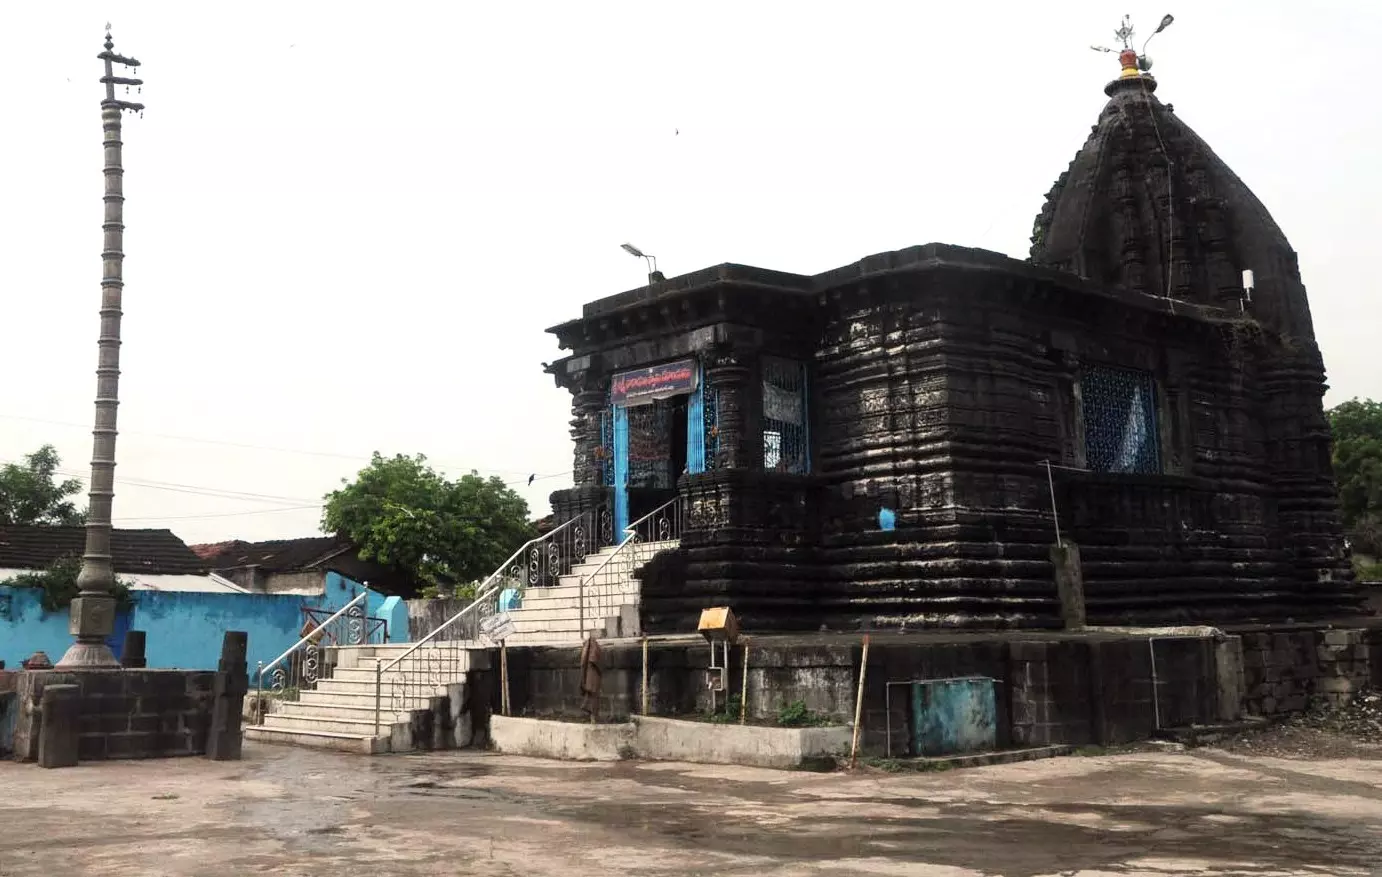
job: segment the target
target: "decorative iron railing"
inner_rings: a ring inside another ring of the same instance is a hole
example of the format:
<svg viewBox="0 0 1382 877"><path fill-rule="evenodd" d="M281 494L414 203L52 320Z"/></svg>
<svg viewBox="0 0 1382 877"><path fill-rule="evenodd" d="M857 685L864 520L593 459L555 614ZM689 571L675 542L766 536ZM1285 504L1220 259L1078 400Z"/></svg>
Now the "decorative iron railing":
<svg viewBox="0 0 1382 877"><path fill-rule="evenodd" d="M460 680L469 666L465 665L467 649L485 643L497 643L508 633L495 627L506 622L505 611L520 606L523 592L532 587L554 586L598 546L601 510L589 510L576 516L546 534L524 544L477 587L475 599L394 660L376 662L375 721L377 734L382 710L386 708L395 714L423 707L439 686Z"/></svg>
<svg viewBox="0 0 1382 877"><path fill-rule="evenodd" d="M322 630L321 646L360 645L388 642L388 624L386 619L365 616L361 608L356 606L355 614L347 613L344 624L327 624L332 614L330 610L313 607L303 606L304 630Z"/></svg>
<svg viewBox="0 0 1382 877"><path fill-rule="evenodd" d="M264 710L266 683L270 695L287 700L296 700L300 691L313 689L326 670L323 660L323 649L330 644L364 644L368 642L366 610L369 590L367 586L361 593L318 623L308 622L299 641L270 662L258 662L255 675L257 692L256 711L261 723Z"/></svg>
<svg viewBox="0 0 1382 877"><path fill-rule="evenodd" d="M621 607L635 603L640 585L633 575L634 571L651 559L653 555L679 541L682 535L685 513L685 499L678 496L624 528L621 540L613 552L603 558L598 566L580 579L580 630L584 633L590 624L603 624L605 619L618 615Z"/></svg>

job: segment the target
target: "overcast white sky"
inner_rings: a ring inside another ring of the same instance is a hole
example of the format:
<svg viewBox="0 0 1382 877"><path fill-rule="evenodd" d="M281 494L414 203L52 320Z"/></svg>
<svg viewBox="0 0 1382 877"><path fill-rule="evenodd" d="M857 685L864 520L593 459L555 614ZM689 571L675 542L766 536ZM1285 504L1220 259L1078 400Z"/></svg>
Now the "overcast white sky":
<svg viewBox="0 0 1382 877"><path fill-rule="evenodd" d="M814 274L881 251L939 240L1025 256L1034 215L1096 120L1117 61L1087 47L1108 43L1124 11L1147 33L1167 10L1178 20L1150 46L1162 96L1266 202L1298 251L1332 385L1327 402L1382 394L1377 362L1382 106L1374 92L1382 3L1197 2L1192 4L856 2L552 3L0 3L6 77L0 251L0 459L10 460L51 441L72 473L87 473L96 352L102 182L99 114L102 24L113 21L117 51L144 61L146 117L125 124L127 255L116 525L171 528L189 542L313 535L321 496L366 462L371 451L425 453L452 475L474 468L516 480L559 473L522 490L538 514L551 490L569 484L568 400L539 366L561 354L543 329L576 315L582 302L640 285L644 267L617 247L627 239L656 255L669 276L728 261Z"/></svg>

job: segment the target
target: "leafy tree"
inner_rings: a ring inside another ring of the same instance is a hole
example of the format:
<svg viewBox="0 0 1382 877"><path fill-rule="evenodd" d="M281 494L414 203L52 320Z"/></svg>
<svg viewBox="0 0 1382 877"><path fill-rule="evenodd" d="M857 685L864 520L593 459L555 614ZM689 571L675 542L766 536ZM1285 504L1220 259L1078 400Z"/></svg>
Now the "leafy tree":
<svg viewBox="0 0 1382 877"><path fill-rule="evenodd" d="M55 477L61 460L53 446L45 445L36 452L26 455L23 463L14 463L0 466L0 525L34 524L47 525L78 525L85 522L86 513L78 509L71 498L82 491L82 483L74 478L58 482Z"/></svg>
<svg viewBox="0 0 1382 877"><path fill-rule="evenodd" d="M59 559L43 571L26 572L13 577L2 583L12 587L29 587L43 590L41 604L45 612L49 613L66 610L79 592L77 581L82 565L82 558L75 556L67 556ZM118 608L128 608L132 603L129 584L117 578L111 593Z"/></svg>
<svg viewBox="0 0 1382 877"><path fill-rule="evenodd" d="M327 495L321 526L323 531L347 537L360 547L360 558L393 567L411 576L417 584L447 590L459 582L469 582L487 576L533 534L525 501L498 478L485 479L473 472L452 481L430 468L424 455L384 457L376 451L369 465L360 471L353 483L343 479L341 488Z"/></svg>
<svg viewBox="0 0 1382 877"><path fill-rule="evenodd" d="M1336 406L1328 412L1333 436L1333 464L1339 491L1344 525L1356 550L1369 554L1382 553L1382 402L1354 399Z"/></svg>

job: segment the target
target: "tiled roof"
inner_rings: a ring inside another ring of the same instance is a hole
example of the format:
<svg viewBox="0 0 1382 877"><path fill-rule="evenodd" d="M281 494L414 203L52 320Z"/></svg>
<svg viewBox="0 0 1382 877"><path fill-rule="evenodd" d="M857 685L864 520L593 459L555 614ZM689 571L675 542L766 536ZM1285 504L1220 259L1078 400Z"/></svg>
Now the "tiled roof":
<svg viewBox="0 0 1382 877"><path fill-rule="evenodd" d="M208 570L207 564L189 549L181 539L167 529L113 529L111 538L113 564L116 573L158 575L204 575ZM81 556L85 550L86 529L81 526L49 526L12 525L0 527L0 568L15 569L44 569L65 556Z"/></svg>
<svg viewBox="0 0 1382 877"><path fill-rule="evenodd" d="M225 570L254 565L266 572L289 572L314 568L327 560L353 548L349 540L328 536L252 543L237 541L214 544L192 546L191 550L203 558L212 569Z"/></svg>

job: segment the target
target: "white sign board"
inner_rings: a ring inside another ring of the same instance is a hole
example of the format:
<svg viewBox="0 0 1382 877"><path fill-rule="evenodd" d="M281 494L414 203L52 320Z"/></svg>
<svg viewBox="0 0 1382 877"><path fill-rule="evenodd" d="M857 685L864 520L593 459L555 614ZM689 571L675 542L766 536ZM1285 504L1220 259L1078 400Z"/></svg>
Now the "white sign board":
<svg viewBox="0 0 1382 877"><path fill-rule="evenodd" d="M480 635L494 642L501 642L515 631L515 627L508 613L500 613L483 619L479 624Z"/></svg>

